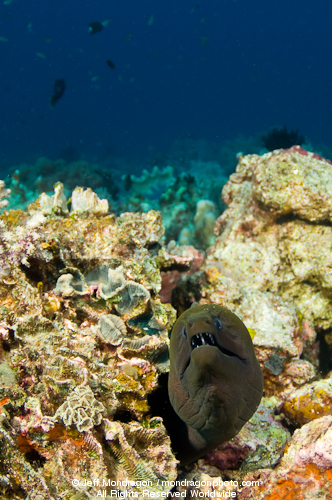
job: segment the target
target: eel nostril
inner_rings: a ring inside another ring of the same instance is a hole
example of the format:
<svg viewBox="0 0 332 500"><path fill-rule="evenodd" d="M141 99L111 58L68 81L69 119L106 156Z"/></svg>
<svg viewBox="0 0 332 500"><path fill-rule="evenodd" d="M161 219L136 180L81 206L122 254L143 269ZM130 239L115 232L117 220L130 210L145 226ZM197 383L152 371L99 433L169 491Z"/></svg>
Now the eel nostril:
<svg viewBox="0 0 332 500"><path fill-rule="evenodd" d="M214 324L219 331L223 330L222 329L222 324L220 320L218 319L220 318L215 317L213 320Z"/></svg>

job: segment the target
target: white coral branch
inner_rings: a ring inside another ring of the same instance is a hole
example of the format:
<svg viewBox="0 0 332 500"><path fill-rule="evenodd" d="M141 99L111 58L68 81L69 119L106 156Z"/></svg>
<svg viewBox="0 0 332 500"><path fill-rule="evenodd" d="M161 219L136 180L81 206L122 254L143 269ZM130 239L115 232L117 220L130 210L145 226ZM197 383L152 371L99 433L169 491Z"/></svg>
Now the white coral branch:
<svg viewBox="0 0 332 500"><path fill-rule="evenodd" d="M4 181L0 180L0 208L1 208L5 207L8 203L8 200L3 200L3 198L10 196L11 190L4 187L5 185Z"/></svg>

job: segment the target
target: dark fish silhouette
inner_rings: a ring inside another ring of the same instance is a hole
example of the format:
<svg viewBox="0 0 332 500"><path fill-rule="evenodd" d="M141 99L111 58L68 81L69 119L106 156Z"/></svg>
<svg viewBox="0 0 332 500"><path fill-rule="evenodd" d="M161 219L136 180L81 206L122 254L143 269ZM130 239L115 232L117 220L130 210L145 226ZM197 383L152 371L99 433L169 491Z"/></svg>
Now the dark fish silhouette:
<svg viewBox="0 0 332 500"><path fill-rule="evenodd" d="M58 101L63 95L65 91L66 87L65 79L61 78L60 79L56 79L53 86L53 94L50 100L50 104L52 108L53 108Z"/></svg>
<svg viewBox="0 0 332 500"><path fill-rule="evenodd" d="M107 60L106 62L108 66L112 69L115 69L115 65L111 60Z"/></svg>
<svg viewBox="0 0 332 500"><path fill-rule="evenodd" d="M99 32L104 28L104 24L98 21L94 22L89 23L89 31L91 34L95 34Z"/></svg>
<svg viewBox="0 0 332 500"><path fill-rule="evenodd" d="M169 400L180 420L176 436L171 437L173 448L182 465L189 463L201 457L219 445L235 436L256 411L263 393L263 378L260 366L256 358L253 344L248 330L239 318L229 310L221 305L212 304L194 305L180 316L173 327L170 343L170 368L168 384ZM179 433L180 425L183 429Z"/></svg>

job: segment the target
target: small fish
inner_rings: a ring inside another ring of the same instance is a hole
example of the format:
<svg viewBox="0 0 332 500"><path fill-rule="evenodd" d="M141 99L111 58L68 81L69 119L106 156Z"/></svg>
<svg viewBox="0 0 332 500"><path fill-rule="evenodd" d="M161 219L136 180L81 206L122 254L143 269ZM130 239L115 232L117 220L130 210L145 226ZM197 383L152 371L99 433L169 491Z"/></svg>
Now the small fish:
<svg viewBox="0 0 332 500"><path fill-rule="evenodd" d="M9 5L16 1L17 0L6 0L2 3L5 5Z"/></svg>
<svg viewBox="0 0 332 500"><path fill-rule="evenodd" d="M147 22L147 25L150 26L153 24L154 20L154 16L155 15L151 14Z"/></svg>
<svg viewBox="0 0 332 500"><path fill-rule="evenodd" d="M37 52L36 54L39 58L44 59L46 59L47 58L45 54L41 52Z"/></svg>
<svg viewBox="0 0 332 500"><path fill-rule="evenodd" d="M0 36L0 41L3 42L8 42L8 38L4 36Z"/></svg>
<svg viewBox="0 0 332 500"><path fill-rule="evenodd" d="M131 40L132 36L132 34L128 34L125 38L126 43L127 42Z"/></svg>
<svg viewBox="0 0 332 500"><path fill-rule="evenodd" d="M112 69L115 69L115 65L112 60L107 60L106 62L108 66Z"/></svg>
<svg viewBox="0 0 332 500"><path fill-rule="evenodd" d="M50 100L50 103L52 109L58 101L63 95L65 91L66 87L65 79L61 78L60 79L56 79L53 86L53 94Z"/></svg>
<svg viewBox="0 0 332 500"><path fill-rule="evenodd" d="M92 35L97 33L101 31L105 27L109 24L109 20L108 20L101 22L97 21L89 23L89 31Z"/></svg>
<svg viewBox="0 0 332 500"><path fill-rule="evenodd" d="M202 36L200 37L202 46L205 47L209 40L209 37L205 36Z"/></svg>

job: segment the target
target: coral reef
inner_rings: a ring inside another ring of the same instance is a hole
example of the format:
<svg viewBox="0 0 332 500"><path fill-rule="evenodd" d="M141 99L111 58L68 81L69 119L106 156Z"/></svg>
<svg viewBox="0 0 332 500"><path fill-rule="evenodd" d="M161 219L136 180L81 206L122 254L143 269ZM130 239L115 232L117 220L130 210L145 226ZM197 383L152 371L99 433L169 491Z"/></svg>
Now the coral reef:
<svg viewBox="0 0 332 500"><path fill-rule="evenodd" d="M164 253L154 249L164 232L159 213L151 211L143 214L124 213L119 217L105 213L105 207L92 191L75 190L78 204L72 203L70 213L62 184L58 183L52 196L43 194L24 211L5 211L0 216L1 269L0 348L0 402L2 414L0 425L1 453L1 498L25 498L33 493L43 499L72 498L86 498L99 495L101 481L114 481L120 491L128 489L121 483L127 479L137 483L133 488L140 497L143 486L138 483L146 479L156 488L156 482L176 479L176 462L171 450L171 445L160 418L151 417L147 397L158 384L158 375L168 369L168 332L175 320L175 310L168 304L162 304L158 296L161 286L160 270L165 262ZM166 483L159 488L167 493L170 488ZM27 473L34 480L27 481Z"/></svg>
<svg viewBox="0 0 332 500"><path fill-rule="evenodd" d="M161 170L155 166L151 173L145 169L140 177L128 174L121 176L128 193L123 206L132 211L160 210L165 228L165 235L166 241L177 240L180 244L193 245L201 249L205 249L214 242L213 228L216 217L224 207L220 199L220 192L227 179L222 174L221 166L215 162L194 161L191 166L191 173L183 172L174 177L173 167L168 166Z"/></svg>
<svg viewBox="0 0 332 500"><path fill-rule="evenodd" d="M332 402L330 354L332 350L331 257L327 250L332 245L332 163L297 146L261 155L239 156L239 165L223 189L223 201L228 207L215 221L215 242L197 242L203 231L195 231L195 214L201 200L209 210L199 212L216 216L223 210L197 173L172 174L173 180L155 200L136 196L137 211L127 211L135 197L133 191L118 202L102 193L72 185L73 195L58 182L52 193L49 184L59 181L54 162L48 179L45 159L42 182L47 182L46 194L36 188L26 168L12 174L12 183L1 185L0 246L0 497L8 500L39 498L45 500L97 498L102 491L123 493L129 489L141 499L144 491L166 495L171 491L184 495L209 495L217 492L243 500L274 500L286 497L331 499L331 408ZM250 331L265 380L265 396L259 409L236 437L184 469L178 468L162 411L165 400L159 400L160 407L153 408L149 398L167 377L169 333L176 319L176 309L181 314L193 302L223 304L240 317ZM188 232L187 247L175 243L184 227ZM11 209L21 197L23 209ZM110 480L115 486L101 487ZM191 160L201 164L200 157ZM39 198L33 202L37 190Z"/></svg>
<svg viewBox="0 0 332 500"><path fill-rule="evenodd" d="M81 160L67 164L64 160L51 161L46 158L39 158L34 165L22 164L11 168L5 184L12 191L6 207L12 209L24 209L40 195L39 201L45 215L59 209L65 212L70 208L72 214L82 215L88 210L107 214L109 209L115 214L119 215L124 212L147 212L151 210L161 211L165 230L165 241L176 240L183 228L187 226L190 232L188 243L204 249L211 244L214 238L212 229L214 217L219 215L224 206L220 198L220 191L227 180L219 163L210 161L194 160L191 165L192 175L182 169L176 176L173 166L168 165L163 168L154 165L151 171L143 168L141 176L126 174L121 176L121 172L126 169L123 165L110 169ZM194 220L197 204L207 198L216 206L211 210L209 228L205 231L207 236L196 238L194 231ZM63 186L63 191L53 194L53 188L61 182Z"/></svg>
<svg viewBox="0 0 332 500"><path fill-rule="evenodd" d="M237 436L206 456L187 477L204 477L212 485L218 469L226 479L238 481L237 494L238 499L277 499L295 495L299 498L329 498L332 484L330 456L331 396L331 375L321 378L320 370L327 373L324 350L331 345L331 318L330 253L323 250L330 247L330 226L332 210L332 168L330 162L299 147L293 147L288 150L280 150L262 155L239 156L238 168L223 189L223 199L228 208L217 220L215 229L216 241L207 251L207 257L198 272L181 277L171 295L186 308L195 300L201 304L213 302L228 307L238 315L253 334L253 341L264 375L268 410L261 407ZM292 436L281 426L300 427ZM216 488L209 486L206 491L213 492ZM253 481L248 488L243 481ZM271 431L270 438L263 429Z"/></svg>
<svg viewBox="0 0 332 500"><path fill-rule="evenodd" d="M332 325L329 276L330 272L329 254L318 250L329 245L330 229L325 222L330 220L332 212L332 165L314 154L295 147L290 150L280 150L260 156L252 155L241 158L237 169L223 190L223 197L228 208L219 218L216 223L217 234L221 234L209 256L208 262L216 261L240 283L249 285L258 290L276 292L286 301L292 303L300 314L318 327L325 329Z"/></svg>
<svg viewBox="0 0 332 500"><path fill-rule="evenodd" d="M327 500L331 498L332 483L331 432L332 416L326 416L307 424L295 432L291 441L280 463L275 470L263 474L255 473L245 477L246 481L258 480L259 486L244 487L238 497L241 500L253 499L258 500L276 500L281 498L294 497L301 500L311 498Z"/></svg>
<svg viewBox="0 0 332 500"><path fill-rule="evenodd" d="M71 204L72 214L77 214L86 212L103 215L108 213L108 202L106 199L100 200L98 196L89 188L86 191L82 188L76 188L72 193L71 200Z"/></svg>
<svg viewBox="0 0 332 500"><path fill-rule="evenodd" d="M170 482L176 478L175 470L176 462L169 448L165 434L165 429L160 418L156 417L151 419L148 425L140 425L136 423L127 424L114 421L111 422L105 419L104 430L104 435L110 450L110 454L114 462L115 468L118 469L116 477L121 479L121 473L117 464L122 464L122 470L126 472L128 480L132 482L131 492L136 492L138 497L141 489L138 484L143 483L143 488L152 496L163 493L166 497L171 485ZM166 476L169 479L163 484L159 479Z"/></svg>
<svg viewBox="0 0 332 500"><path fill-rule="evenodd" d="M44 157L37 159L34 165L24 163L11 167L9 174L9 186L16 197L16 204L11 205L16 207L20 204L33 201L37 196L43 192L48 193L52 191L55 183L62 182L69 191L74 190L77 186L81 186L95 190L99 188L106 188L113 198L117 196L119 189L115 183L110 170L104 167L81 160L68 163L61 159L54 161Z"/></svg>
<svg viewBox="0 0 332 500"><path fill-rule="evenodd" d="M160 293L161 300L163 303L172 302L172 293L182 278L194 274L200 267L204 260L204 254L190 245L177 245L175 241L171 240L167 246L167 250L162 254L165 260L163 262L163 271L161 271L162 285ZM179 269L181 265L183 269Z"/></svg>

